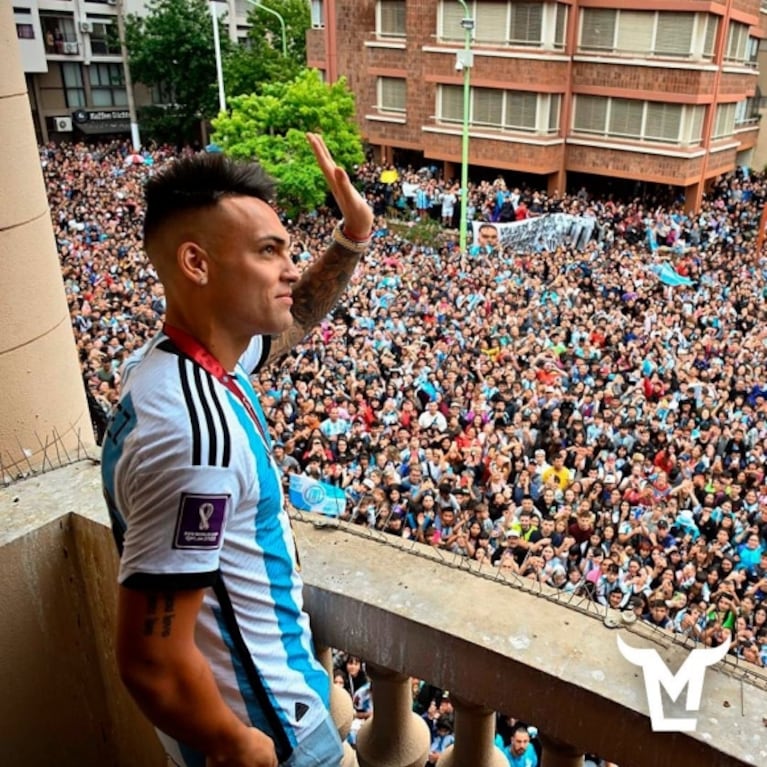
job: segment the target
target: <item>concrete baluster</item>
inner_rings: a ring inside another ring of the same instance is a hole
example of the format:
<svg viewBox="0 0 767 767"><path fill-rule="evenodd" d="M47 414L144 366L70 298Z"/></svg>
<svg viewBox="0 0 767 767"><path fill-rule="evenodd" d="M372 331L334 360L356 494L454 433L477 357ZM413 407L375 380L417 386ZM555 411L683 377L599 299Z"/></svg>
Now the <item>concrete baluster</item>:
<svg viewBox="0 0 767 767"><path fill-rule="evenodd" d="M361 727L357 737L357 756L360 767L423 767L428 756L430 741L430 732L427 724L419 715L412 711L411 677L367 664L366 669L372 683L374 714Z"/></svg>

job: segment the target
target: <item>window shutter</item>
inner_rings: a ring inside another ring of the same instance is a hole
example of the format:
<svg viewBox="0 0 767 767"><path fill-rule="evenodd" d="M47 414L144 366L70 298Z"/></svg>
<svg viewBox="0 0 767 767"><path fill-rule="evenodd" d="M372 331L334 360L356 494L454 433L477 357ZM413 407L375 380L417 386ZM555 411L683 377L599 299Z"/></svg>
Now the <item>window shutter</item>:
<svg viewBox="0 0 767 767"><path fill-rule="evenodd" d="M440 86L440 106L439 119L450 122L462 122L463 118L463 90L462 86L445 85Z"/></svg>
<svg viewBox="0 0 767 767"><path fill-rule="evenodd" d="M645 56L652 47L652 39L655 17L654 12L620 11L618 23L618 30L616 50L622 53L640 53Z"/></svg>
<svg viewBox="0 0 767 767"><path fill-rule="evenodd" d="M712 14L708 14L706 20L706 25L703 52L703 56L707 58L712 58L714 54L714 50L719 21L717 17Z"/></svg>
<svg viewBox="0 0 767 767"><path fill-rule="evenodd" d="M705 107L701 105L695 105L697 106L687 108L690 114L689 118L690 122L689 139L688 143L692 145L698 144L702 141L703 124L705 113Z"/></svg>
<svg viewBox="0 0 767 767"><path fill-rule="evenodd" d="M387 36L405 36L405 0L379 0L380 24L379 34Z"/></svg>
<svg viewBox="0 0 767 767"><path fill-rule="evenodd" d="M717 108L714 133L712 138L721 138L732 135L734 132L735 110L735 104L720 104Z"/></svg>
<svg viewBox="0 0 767 767"><path fill-rule="evenodd" d="M645 105L640 101L628 99L613 98L610 104L609 135L618 137L641 138L642 120Z"/></svg>
<svg viewBox="0 0 767 767"><path fill-rule="evenodd" d="M465 32L461 25L464 14L462 6L454 0L443 0L441 7L442 26L441 31L441 38L447 40L458 40L463 41L465 36ZM471 4L467 2L467 4L471 13Z"/></svg>
<svg viewBox="0 0 767 767"><path fill-rule="evenodd" d="M678 143L679 139L681 123L681 105L652 102L648 102L647 105L644 135L645 139L674 143Z"/></svg>
<svg viewBox="0 0 767 767"><path fill-rule="evenodd" d="M658 16L656 38L654 52L659 55L676 56L690 56L691 49L694 19L694 14L688 13L660 12Z"/></svg>
<svg viewBox="0 0 767 767"><path fill-rule="evenodd" d="M517 130L534 131L536 127L537 101L538 99L537 93L518 91L507 91L505 126Z"/></svg>
<svg viewBox="0 0 767 767"><path fill-rule="evenodd" d="M578 95L575 101L574 124L573 129L578 132L584 132L604 134L605 132L608 99L606 97L582 95Z"/></svg>
<svg viewBox="0 0 767 767"><path fill-rule="evenodd" d="M559 132L560 126L560 117L561 97L558 93L549 97L548 131L554 133Z"/></svg>
<svg viewBox="0 0 767 767"><path fill-rule="evenodd" d="M514 44L528 44L539 45L542 40L543 3L520 3L512 2L511 9L510 40Z"/></svg>
<svg viewBox="0 0 767 767"><path fill-rule="evenodd" d="M556 3L556 9L555 30L554 45L559 48L564 47L564 42L567 19L568 8L569 7L561 3Z"/></svg>
<svg viewBox="0 0 767 767"><path fill-rule="evenodd" d="M500 128L502 125L503 103L503 91L495 89L485 88L472 88L472 102L471 121L472 125L483 125Z"/></svg>
<svg viewBox="0 0 767 767"><path fill-rule="evenodd" d="M616 10L610 9L584 8L582 14L582 23L580 48L587 50L613 50L616 19Z"/></svg>
<svg viewBox="0 0 767 767"><path fill-rule="evenodd" d="M507 32L508 26L507 3L477 2L475 14L476 25L475 38L477 42L506 43L508 38Z"/></svg>
<svg viewBox="0 0 767 767"><path fill-rule="evenodd" d="M404 112L406 105L406 83L404 79L396 78L383 77L379 79L381 88L380 93L380 109L384 111L389 111Z"/></svg>

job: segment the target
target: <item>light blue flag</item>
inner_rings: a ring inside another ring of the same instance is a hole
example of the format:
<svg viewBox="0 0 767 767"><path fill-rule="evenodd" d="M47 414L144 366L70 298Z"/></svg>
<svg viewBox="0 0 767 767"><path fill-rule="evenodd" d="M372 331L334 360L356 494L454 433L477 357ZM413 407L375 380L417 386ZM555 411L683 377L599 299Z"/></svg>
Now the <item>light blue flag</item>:
<svg viewBox="0 0 767 767"><path fill-rule="evenodd" d="M289 501L296 508L300 510L322 513L328 516L338 517L346 508L346 497L343 490L333 485L319 481L305 475L293 473L289 478Z"/></svg>
<svg viewBox="0 0 767 767"><path fill-rule="evenodd" d="M663 283L672 287L683 286L692 286L692 280L677 273L671 264L665 262L661 265L652 265L650 268Z"/></svg>

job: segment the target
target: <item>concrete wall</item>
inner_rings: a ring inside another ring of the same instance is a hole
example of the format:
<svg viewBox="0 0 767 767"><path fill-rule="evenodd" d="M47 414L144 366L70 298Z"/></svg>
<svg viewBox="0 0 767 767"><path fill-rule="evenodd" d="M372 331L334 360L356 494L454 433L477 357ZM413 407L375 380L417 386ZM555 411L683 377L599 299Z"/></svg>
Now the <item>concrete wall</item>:
<svg viewBox="0 0 767 767"><path fill-rule="evenodd" d="M72 468L62 486L56 486L54 473L15 484L0 499L3 533L0 537L0 616L0 763L5 767L83 767L163 767L166 763L154 732L130 699L117 676L113 644L116 586L116 555L109 531L103 524L73 513L87 503L92 509L100 502L96 493L80 494L82 472ZM50 492L43 489L50 479Z"/></svg>
<svg viewBox="0 0 767 767"><path fill-rule="evenodd" d="M4 391L0 401L0 477L14 477L48 464L61 464L77 454L83 443L92 444L93 435L58 262L24 77L21 69L11 3L0 3L0 166L3 176L0 185L0 379Z"/></svg>
<svg viewBox="0 0 767 767"><path fill-rule="evenodd" d="M469 570L466 560L377 533L303 514L293 518L302 560L306 601L318 643L355 653L382 667L430 681L466 701L532 722L546 735L580 752L595 752L625 767L763 767L767 762L767 730L762 722L767 708L767 673L755 667L737 668L730 662L707 670L696 733L652 733L641 671L619 656L616 633L634 647L656 648L669 669L677 670L690 652L669 635L639 624L616 629L604 625L604 615L589 603L589 611L529 582L518 583L493 568ZM116 676L112 643L116 581L116 557L100 492L98 467L82 462L0 489L0 576L5 587L0 592L0 764L4 767L92 767L160 767L165 764L152 732L131 703ZM667 716L679 716L684 708L684 694L674 703L664 702Z"/></svg>

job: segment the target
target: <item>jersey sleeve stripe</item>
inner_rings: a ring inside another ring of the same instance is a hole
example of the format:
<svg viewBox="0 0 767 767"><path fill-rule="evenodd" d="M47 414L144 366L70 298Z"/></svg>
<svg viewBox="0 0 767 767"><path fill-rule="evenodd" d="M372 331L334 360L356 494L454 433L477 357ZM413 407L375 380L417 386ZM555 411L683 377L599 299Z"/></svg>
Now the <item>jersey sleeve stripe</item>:
<svg viewBox="0 0 767 767"><path fill-rule="evenodd" d="M218 416L218 420L222 428L222 445L221 466L227 469L230 465L231 459L231 436L229 428L220 399L213 385L213 379L209 375L209 383L211 388L210 397L212 404L215 409Z"/></svg>
<svg viewBox="0 0 767 767"><path fill-rule="evenodd" d="M187 371L186 361L183 357L179 356L178 360L179 368L179 378L190 419L190 424L192 432L192 465L202 465L202 451L200 429L199 423L196 416L194 403Z"/></svg>
<svg viewBox="0 0 767 767"><path fill-rule="evenodd" d="M200 405L204 418L208 440L208 452L207 465L214 466L217 464L217 433L216 426L213 421L211 409L208 399L207 393L203 381L203 375L208 376L198 365L193 365L193 375L194 383ZM210 381L205 382L210 386Z"/></svg>

